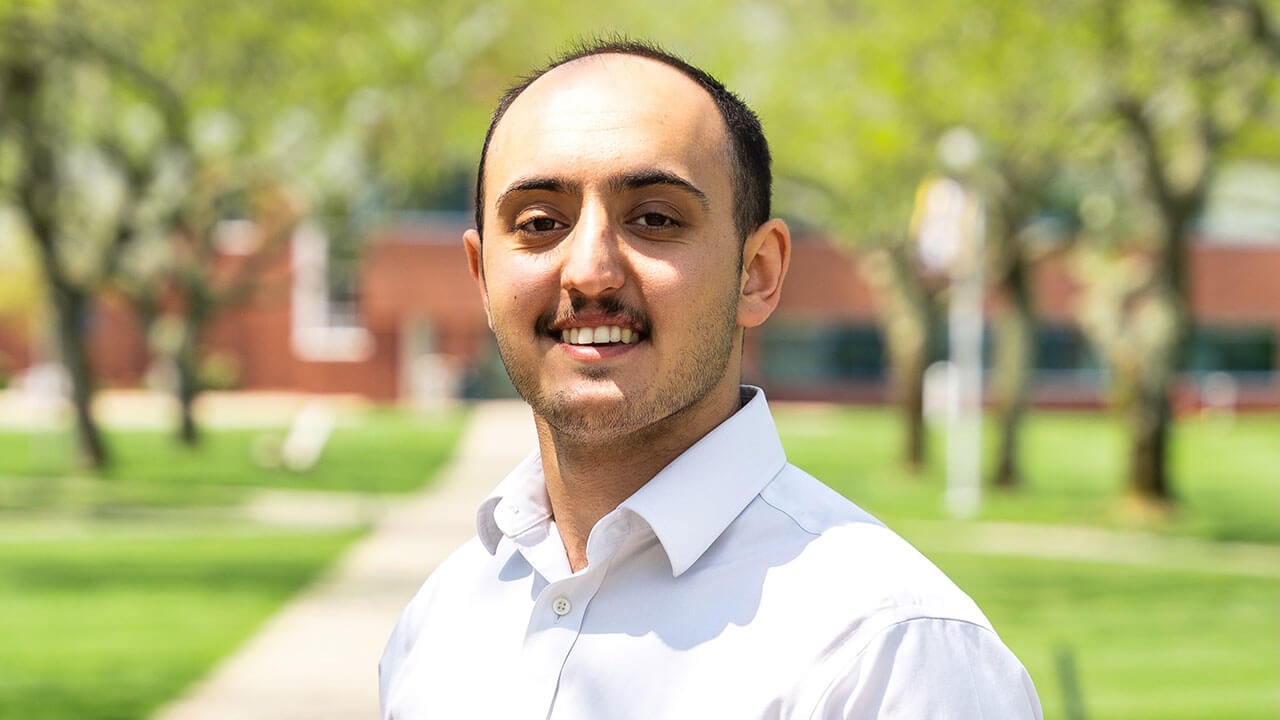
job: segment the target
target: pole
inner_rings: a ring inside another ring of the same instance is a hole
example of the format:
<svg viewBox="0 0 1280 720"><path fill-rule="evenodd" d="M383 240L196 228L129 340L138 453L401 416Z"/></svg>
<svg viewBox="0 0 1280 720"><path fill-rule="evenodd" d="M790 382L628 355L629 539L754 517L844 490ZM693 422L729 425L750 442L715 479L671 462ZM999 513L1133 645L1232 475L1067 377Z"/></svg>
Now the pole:
<svg viewBox="0 0 1280 720"><path fill-rule="evenodd" d="M954 374L951 386L955 396L947 437L948 479L945 500L948 513L956 519L968 519L976 516L981 500L983 290L983 249L985 231L981 201L966 191L966 210L961 231L965 237L967 251L954 266L948 315L951 369Z"/></svg>

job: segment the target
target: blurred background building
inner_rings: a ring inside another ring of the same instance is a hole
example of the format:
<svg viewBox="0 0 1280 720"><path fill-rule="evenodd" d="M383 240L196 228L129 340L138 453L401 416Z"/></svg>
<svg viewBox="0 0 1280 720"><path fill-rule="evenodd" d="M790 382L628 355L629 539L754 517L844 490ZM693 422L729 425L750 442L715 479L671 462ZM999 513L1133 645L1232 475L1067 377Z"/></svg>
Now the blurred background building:
<svg viewBox="0 0 1280 720"><path fill-rule="evenodd" d="M209 328L205 342L204 379L218 388L357 394L376 401L432 405L443 400L506 397L515 394L502 368L462 251L461 236L470 223L463 212L439 212L394 216L364 238L350 277L331 282L326 238L314 225L302 225L261 281L251 302L228 311ZM1260 206L1212 207L1193 248L1190 286L1194 329L1174 404L1182 410L1223 403L1242 408L1276 407L1280 398L1280 194ZM800 230L795 237L793 261L780 308L763 328L748 335L745 365L749 381L764 384L775 399L886 403L887 356L876 296L848 243L811 230ZM1035 304L1041 320L1036 332L1033 403L1043 406L1099 406L1105 402L1105 369L1078 324L1082 284L1067 252L1046 257L1035 265ZM164 381L132 308L115 293L99 294L86 321L95 373L105 386L136 387ZM0 317L0 353L16 381L47 359L28 332L25 317ZM236 242L228 239L217 262L237 263ZM945 328L939 322L933 360L946 356ZM988 305L1004 301L992 292Z"/></svg>

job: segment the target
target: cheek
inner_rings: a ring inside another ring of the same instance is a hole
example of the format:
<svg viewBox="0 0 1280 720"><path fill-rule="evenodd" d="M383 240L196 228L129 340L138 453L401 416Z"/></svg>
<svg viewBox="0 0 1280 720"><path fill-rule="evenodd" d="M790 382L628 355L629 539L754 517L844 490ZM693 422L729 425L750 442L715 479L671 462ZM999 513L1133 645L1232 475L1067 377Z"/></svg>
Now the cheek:
<svg viewBox="0 0 1280 720"><path fill-rule="evenodd" d="M529 312L541 312L541 304L550 287L553 291L556 286L554 279L534 264L527 261L509 261L491 264L487 269L487 287L490 305L496 310L500 308L509 313L518 314Z"/></svg>
<svg viewBox="0 0 1280 720"><path fill-rule="evenodd" d="M651 249L647 252L634 252L629 259L636 277L647 285L686 289L712 283L727 272L734 273L736 266L716 251L718 245L703 237L698 237L689 244L674 244Z"/></svg>
<svg viewBox="0 0 1280 720"><path fill-rule="evenodd" d="M723 312L723 306L730 296L737 298L739 282L735 264L726 264L722 258L700 258L700 262L691 261L679 264L658 262L649 263L643 272L638 273L643 297L653 312L662 313L666 323L677 325L697 324L708 312Z"/></svg>

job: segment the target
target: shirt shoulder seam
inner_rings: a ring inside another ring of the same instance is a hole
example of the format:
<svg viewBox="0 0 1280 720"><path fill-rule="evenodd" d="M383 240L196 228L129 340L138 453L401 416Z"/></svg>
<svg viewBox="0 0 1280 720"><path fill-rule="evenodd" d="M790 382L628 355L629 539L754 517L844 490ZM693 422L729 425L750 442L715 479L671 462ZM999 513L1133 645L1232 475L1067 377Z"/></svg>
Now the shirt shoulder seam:
<svg viewBox="0 0 1280 720"><path fill-rule="evenodd" d="M787 517L793 524L803 532L813 537L820 537L822 533L810 529L804 525L797 519L793 513L781 507L772 501L765 495L768 490L782 473L786 471L787 465L784 461L783 467L778 470L770 480L757 494L761 501L773 509Z"/></svg>
<svg viewBox="0 0 1280 720"><path fill-rule="evenodd" d="M845 674L835 671L846 668L861 660L865 652L875 640L897 627L922 621L937 621L945 623L958 623L971 626L995 636L994 630L987 626L971 620L952 616L930 615L921 614L898 619L883 626L870 633L857 649L852 656L838 663L833 670L834 674L824 685L820 694L815 699L815 703L827 696L831 689ZM817 709L817 704L810 709L808 717L813 718Z"/></svg>

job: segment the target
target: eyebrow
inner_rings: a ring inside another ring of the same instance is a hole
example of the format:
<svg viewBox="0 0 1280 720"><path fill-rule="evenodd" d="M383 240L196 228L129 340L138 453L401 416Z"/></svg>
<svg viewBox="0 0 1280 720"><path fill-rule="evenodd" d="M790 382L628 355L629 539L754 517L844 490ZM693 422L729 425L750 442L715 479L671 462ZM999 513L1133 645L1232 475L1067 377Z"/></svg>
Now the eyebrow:
<svg viewBox="0 0 1280 720"><path fill-rule="evenodd" d="M518 179L504 190L495 200L495 207L499 206L511 195L522 192L543 191L568 194L581 192L581 184L574 182L570 182L554 177L539 177L535 176Z"/></svg>
<svg viewBox="0 0 1280 720"><path fill-rule="evenodd" d="M623 174L612 179L610 183L610 189L616 192L639 189L657 185L669 186L681 190L697 199L703 210L707 211L711 208L706 194L691 182L671 172L654 169L647 169Z"/></svg>
<svg viewBox="0 0 1280 720"><path fill-rule="evenodd" d="M673 187L694 197L705 211L710 210L710 203L705 193L691 182L672 172L656 169L646 169L620 174L609 180L609 189L614 193L659 185ZM551 176L532 176L518 179L505 189L495 200L495 207L500 206L510 196L520 192L543 191L568 194L580 194L583 186L577 182Z"/></svg>

